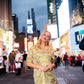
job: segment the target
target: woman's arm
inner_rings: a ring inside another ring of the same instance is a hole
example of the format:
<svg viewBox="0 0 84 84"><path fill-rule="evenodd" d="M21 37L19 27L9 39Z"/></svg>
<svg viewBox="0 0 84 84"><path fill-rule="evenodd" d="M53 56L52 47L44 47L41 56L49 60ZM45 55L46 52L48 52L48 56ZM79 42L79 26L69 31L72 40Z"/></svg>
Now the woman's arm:
<svg viewBox="0 0 84 84"><path fill-rule="evenodd" d="M55 64L53 63L48 66L50 69L51 71L55 66Z"/></svg>
<svg viewBox="0 0 84 84"><path fill-rule="evenodd" d="M35 64L31 62L29 62L26 64L30 67L37 69L39 69L45 72L49 70L50 70L50 69L49 65L48 67L40 65Z"/></svg>

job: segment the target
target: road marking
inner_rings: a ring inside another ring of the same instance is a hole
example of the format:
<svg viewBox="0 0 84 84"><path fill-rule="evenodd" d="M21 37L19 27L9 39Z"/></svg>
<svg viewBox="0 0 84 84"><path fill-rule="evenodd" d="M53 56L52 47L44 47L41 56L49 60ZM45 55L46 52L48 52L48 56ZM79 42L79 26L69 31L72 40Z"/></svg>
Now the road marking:
<svg viewBox="0 0 84 84"><path fill-rule="evenodd" d="M57 80L58 84L67 84L63 78L57 78Z"/></svg>

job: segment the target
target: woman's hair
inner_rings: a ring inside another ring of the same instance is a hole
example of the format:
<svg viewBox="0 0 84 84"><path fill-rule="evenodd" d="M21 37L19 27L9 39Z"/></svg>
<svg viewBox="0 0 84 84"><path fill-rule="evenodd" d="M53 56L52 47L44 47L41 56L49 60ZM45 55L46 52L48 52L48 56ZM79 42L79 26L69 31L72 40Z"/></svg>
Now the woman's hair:
<svg viewBox="0 0 84 84"><path fill-rule="evenodd" d="M44 31L40 36L37 42L36 47L41 48L42 39L43 35L45 32L49 32L50 34L50 36L49 41L46 42L45 45L45 46L49 46L49 42L51 40L51 33L48 31Z"/></svg>

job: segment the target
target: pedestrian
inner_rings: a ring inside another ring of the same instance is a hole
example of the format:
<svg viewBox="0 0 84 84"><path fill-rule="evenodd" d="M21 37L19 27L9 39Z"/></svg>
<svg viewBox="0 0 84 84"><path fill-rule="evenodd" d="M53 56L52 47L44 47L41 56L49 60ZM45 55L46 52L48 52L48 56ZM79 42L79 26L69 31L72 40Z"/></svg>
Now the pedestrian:
<svg viewBox="0 0 84 84"><path fill-rule="evenodd" d="M72 54L69 58L69 62L71 66L72 64Z"/></svg>
<svg viewBox="0 0 84 84"><path fill-rule="evenodd" d="M7 73L9 73L9 60L7 56L8 56L8 53L5 47L4 47L2 52L3 60L3 64L5 68Z"/></svg>
<svg viewBox="0 0 84 84"><path fill-rule="evenodd" d="M25 61L27 61L27 65L33 68L34 68L34 80L35 84L57 84L56 81L56 77L54 71L55 64L54 63L55 61L54 52L51 46L50 44L49 46L50 38L51 40L51 36L50 32L46 31L42 33L39 38L37 44L30 49L27 56L27 60Z"/></svg>
<svg viewBox="0 0 84 84"><path fill-rule="evenodd" d="M60 57L58 55L57 59L57 63L59 67L60 65Z"/></svg>
<svg viewBox="0 0 84 84"><path fill-rule="evenodd" d="M13 51L9 54L9 58L10 68L10 73L15 73L15 52Z"/></svg>
<svg viewBox="0 0 84 84"><path fill-rule="evenodd" d="M68 58L67 51L64 55L64 56L65 68L68 68Z"/></svg>
<svg viewBox="0 0 84 84"><path fill-rule="evenodd" d="M27 72L28 71L27 62L26 64L26 59L27 55L25 50L23 56L23 63L24 71Z"/></svg>
<svg viewBox="0 0 84 84"><path fill-rule="evenodd" d="M75 60L75 55L72 55L72 58L71 65L74 66L76 65Z"/></svg>
<svg viewBox="0 0 84 84"><path fill-rule="evenodd" d="M16 75L20 75L21 73L21 61L20 63L21 58L21 54L19 49L18 48L15 58L15 60L16 64L15 62L16 70Z"/></svg>
<svg viewBox="0 0 84 84"><path fill-rule="evenodd" d="M55 68L57 68L57 56L55 54Z"/></svg>
<svg viewBox="0 0 84 84"><path fill-rule="evenodd" d="M3 64L5 68L5 59L7 62L7 58L8 52L7 54L6 48L3 48L2 54L3 58Z"/></svg>
<svg viewBox="0 0 84 84"><path fill-rule="evenodd" d="M79 53L77 58L78 58L77 64L79 65L77 66L81 66L82 62L81 64L81 57Z"/></svg>
<svg viewBox="0 0 84 84"><path fill-rule="evenodd" d="M4 62L4 64L6 69L6 73L9 73L9 59L7 57Z"/></svg>

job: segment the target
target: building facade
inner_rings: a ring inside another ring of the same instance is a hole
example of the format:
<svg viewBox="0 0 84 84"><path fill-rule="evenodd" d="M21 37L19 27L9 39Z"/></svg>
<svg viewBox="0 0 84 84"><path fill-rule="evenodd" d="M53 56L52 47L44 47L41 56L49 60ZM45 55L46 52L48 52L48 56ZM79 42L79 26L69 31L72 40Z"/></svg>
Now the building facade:
<svg viewBox="0 0 84 84"><path fill-rule="evenodd" d="M12 6L11 1L12 0L0 0L0 26L8 30L12 30L12 19L11 14L12 16L12 9L11 4Z"/></svg>

